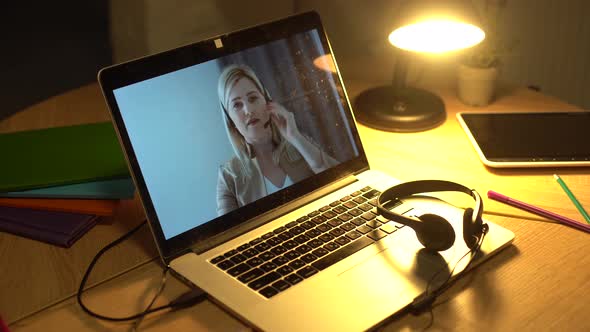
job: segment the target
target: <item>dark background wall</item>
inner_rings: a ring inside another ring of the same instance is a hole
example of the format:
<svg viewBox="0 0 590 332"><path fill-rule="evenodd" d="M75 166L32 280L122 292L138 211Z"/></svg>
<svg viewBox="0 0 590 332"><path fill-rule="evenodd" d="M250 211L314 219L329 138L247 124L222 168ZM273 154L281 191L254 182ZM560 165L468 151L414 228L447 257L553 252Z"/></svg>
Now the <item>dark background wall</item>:
<svg viewBox="0 0 590 332"><path fill-rule="evenodd" d="M97 80L96 75L99 69L111 63L111 48L109 40L109 13L108 0L86 0L82 1L62 0L43 2L13 1L3 5L0 21L1 40L0 63L0 119L52 96Z"/></svg>
<svg viewBox="0 0 590 332"><path fill-rule="evenodd" d="M214 35L305 10L316 10L321 14L332 43L341 70L345 78L363 78L386 82L390 80L394 61L392 50L385 37L391 22L390 13L395 11L400 0L371 0L369 6L365 0L295 0L291 1L251 0L247 2L237 2L233 0L177 0L172 1L150 0L60 0L49 2L6 2L0 13L0 119L19 110L55 95L94 81L98 70L114 61L122 61L168 49ZM590 43L585 42L590 34L590 21L586 17L590 9L590 2L583 0L554 1L550 0L508 0L500 27L519 42L516 49L503 59L505 64L500 77L504 81L524 86L532 85L541 87L543 93L550 94L587 109L590 109L590 60ZM439 59L423 64L417 61L415 66L419 70L410 71L410 80L416 84L442 81L454 83L455 63ZM480 5L485 0L472 0Z"/></svg>

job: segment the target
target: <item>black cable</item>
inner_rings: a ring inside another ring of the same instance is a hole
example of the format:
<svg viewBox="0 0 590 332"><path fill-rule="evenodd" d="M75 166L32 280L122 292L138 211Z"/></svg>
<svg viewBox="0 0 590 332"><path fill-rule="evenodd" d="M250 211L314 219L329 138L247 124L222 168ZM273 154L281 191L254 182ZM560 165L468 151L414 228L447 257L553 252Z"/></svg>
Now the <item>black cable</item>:
<svg viewBox="0 0 590 332"><path fill-rule="evenodd" d="M167 276L170 267L166 267L163 271L162 273L162 277L159 289L157 291L148 305L144 311L144 312L152 308L152 307L159 296L160 296L164 289L166 284ZM138 331L140 325L145 317L146 316L142 316L135 320L133 327L132 325L132 327L131 331L134 332Z"/></svg>
<svg viewBox="0 0 590 332"><path fill-rule="evenodd" d="M124 235L102 248L95 256L88 267L81 281L77 294L77 301L81 308L89 315L102 320L119 322L135 320L139 318L155 312L167 309L174 309L187 307L197 303L205 299L207 294L201 293L195 296L186 296L194 293L191 291L183 294L168 304L153 308L148 308L142 312L128 317L110 317L96 313L89 309L82 301L82 295L84 291L84 288L91 271L98 260L104 253L127 239L135 233L142 227L147 224L147 220L144 221ZM164 273L169 269L166 266Z"/></svg>
<svg viewBox="0 0 590 332"><path fill-rule="evenodd" d="M460 261L464 259L469 252L462 257L460 259L455 265L443 285L432 293L436 293L436 298L442 293L454 285L454 284L459 278L455 278L453 281L449 282L456 268ZM488 230L486 225L483 232L481 237L478 242L477 246L471 251L473 255L461 273L467 272L469 268L474 261L475 257L480 251L482 245Z"/></svg>
<svg viewBox="0 0 590 332"><path fill-rule="evenodd" d="M432 305L437 300L438 296L451 287L458 279L450 280L454 272L458 265L467 255L472 254L471 258L461 273L467 271L473 262L475 257L480 251L481 246L488 231L486 226L475 248L471 249L460 258L455 264L447 277L439 287L431 292L429 292L429 288L439 274L445 270L442 268L432 276L427 284L425 292L413 300L412 305L412 314L418 315L428 308L432 309Z"/></svg>

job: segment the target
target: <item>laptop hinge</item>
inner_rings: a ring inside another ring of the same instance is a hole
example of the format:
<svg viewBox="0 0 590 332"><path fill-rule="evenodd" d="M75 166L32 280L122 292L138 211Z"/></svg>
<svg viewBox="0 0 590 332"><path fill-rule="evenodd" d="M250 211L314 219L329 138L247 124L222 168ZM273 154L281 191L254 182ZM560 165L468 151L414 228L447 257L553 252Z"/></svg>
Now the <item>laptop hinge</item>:
<svg viewBox="0 0 590 332"><path fill-rule="evenodd" d="M286 214L320 198L346 186L354 182L358 181L354 175L350 175L342 179L318 189L306 195L291 202L287 205L280 206L246 222L229 230L217 235L206 241L201 242L192 247L192 251L198 254L202 253L243 234ZM175 257L188 252L184 251L175 255Z"/></svg>

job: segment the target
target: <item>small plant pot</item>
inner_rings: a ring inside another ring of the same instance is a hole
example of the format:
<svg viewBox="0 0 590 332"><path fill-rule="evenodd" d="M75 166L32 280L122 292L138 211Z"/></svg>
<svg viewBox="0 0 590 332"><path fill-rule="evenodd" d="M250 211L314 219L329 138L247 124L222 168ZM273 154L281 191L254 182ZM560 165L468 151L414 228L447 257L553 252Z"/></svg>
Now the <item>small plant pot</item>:
<svg viewBox="0 0 590 332"><path fill-rule="evenodd" d="M463 64L459 64L457 75L457 86L459 99L468 106L486 106L493 100L496 89L496 84L499 72L497 67L483 68L471 67Z"/></svg>

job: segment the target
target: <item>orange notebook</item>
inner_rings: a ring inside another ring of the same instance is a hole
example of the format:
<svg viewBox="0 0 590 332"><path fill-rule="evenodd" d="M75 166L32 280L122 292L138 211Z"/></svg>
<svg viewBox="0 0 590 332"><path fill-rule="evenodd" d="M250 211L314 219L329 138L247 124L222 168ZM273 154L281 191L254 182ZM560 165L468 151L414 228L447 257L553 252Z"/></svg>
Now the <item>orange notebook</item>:
<svg viewBox="0 0 590 332"><path fill-rule="evenodd" d="M100 216L112 216L119 203L119 200L110 200L78 199L53 199L31 198L0 198L0 206L23 208L42 210L76 213L87 214L92 214Z"/></svg>

